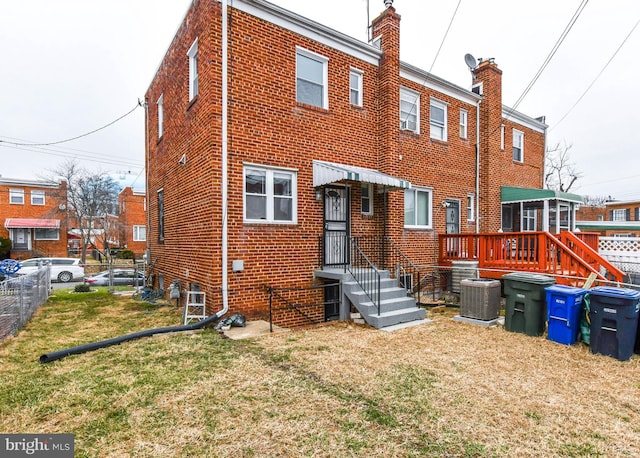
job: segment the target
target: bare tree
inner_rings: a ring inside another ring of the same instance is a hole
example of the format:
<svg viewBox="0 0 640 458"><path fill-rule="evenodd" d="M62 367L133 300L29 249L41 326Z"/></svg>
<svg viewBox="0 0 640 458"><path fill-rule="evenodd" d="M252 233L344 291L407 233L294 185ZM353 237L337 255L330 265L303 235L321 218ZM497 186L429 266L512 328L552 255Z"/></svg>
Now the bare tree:
<svg viewBox="0 0 640 458"><path fill-rule="evenodd" d="M92 245L97 238L101 238L104 231L102 226L108 214L117 212L117 205L118 185L112 178L102 172L88 172L71 160L67 160L51 172L67 182L66 197L70 217L74 219L81 238L82 246L81 258L85 263L88 246Z"/></svg>
<svg viewBox="0 0 640 458"><path fill-rule="evenodd" d="M545 165L545 186L549 189L564 192L569 192L578 179L582 177L582 173L577 169L576 165L572 161L569 152L572 146L565 143L561 146L559 142L552 148L547 150Z"/></svg>
<svg viewBox="0 0 640 458"><path fill-rule="evenodd" d="M606 202L612 200L611 196L594 196L585 195L583 198L584 205L590 207L605 207Z"/></svg>

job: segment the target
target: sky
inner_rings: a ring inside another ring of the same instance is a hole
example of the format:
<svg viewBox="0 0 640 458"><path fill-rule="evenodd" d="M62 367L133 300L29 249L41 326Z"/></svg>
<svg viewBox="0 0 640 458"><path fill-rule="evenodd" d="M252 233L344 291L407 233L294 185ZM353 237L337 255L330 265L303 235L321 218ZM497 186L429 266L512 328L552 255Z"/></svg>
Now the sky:
<svg viewBox="0 0 640 458"><path fill-rule="evenodd" d="M548 129L547 146L569 147L570 158L582 175L571 191L582 195L611 197L620 200L640 199L640 82L640 0L539 0L535 2L515 0L395 0L394 6L401 18L401 60L469 90L472 78L463 58L468 53L477 58L493 58L503 72L503 104L513 107L548 60L547 64L516 109L532 117L545 116ZM144 111L137 102L143 100L145 92L189 6L191 0L112 0L105 2L86 0L24 0L0 2L0 175L6 178L37 179L55 176L54 170L71 158L89 171L119 175L135 186L144 182ZM383 0L347 0L333 1L271 0L276 4L362 41L367 40L367 17L374 19L384 8Z"/></svg>

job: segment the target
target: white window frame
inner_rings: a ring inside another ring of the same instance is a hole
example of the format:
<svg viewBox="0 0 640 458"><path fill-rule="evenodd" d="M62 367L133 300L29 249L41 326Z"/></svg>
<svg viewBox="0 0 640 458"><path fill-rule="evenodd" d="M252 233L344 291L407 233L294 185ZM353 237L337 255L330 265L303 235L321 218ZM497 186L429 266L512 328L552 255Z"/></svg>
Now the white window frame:
<svg viewBox="0 0 640 458"><path fill-rule="evenodd" d="M516 129L513 129L513 160L516 162L524 162L524 132L520 131ZM516 155L516 149L519 152Z"/></svg>
<svg viewBox="0 0 640 458"><path fill-rule="evenodd" d="M361 107L363 106L363 72L360 70L351 67L349 77L349 100L351 105ZM355 88L352 80L355 77ZM352 98L353 94L355 97L355 102Z"/></svg>
<svg viewBox="0 0 640 458"><path fill-rule="evenodd" d="M429 188L413 187L410 189L405 190L404 197L404 207L405 211L404 220L404 227L408 229L432 229L433 197L433 190ZM427 194L427 201L428 205L427 214L427 224L423 225L417 224L419 213L415 207L416 198L419 193ZM407 210L408 200L407 196L412 194L414 203L413 212L413 222L407 222Z"/></svg>
<svg viewBox="0 0 640 458"><path fill-rule="evenodd" d="M134 225L133 228L133 241L138 242L142 242L146 241L146 226L142 225Z"/></svg>
<svg viewBox="0 0 640 458"><path fill-rule="evenodd" d="M467 196L467 220L470 221L475 221L475 195L470 193Z"/></svg>
<svg viewBox="0 0 640 458"><path fill-rule="evenodd" d="M612 221L622 222L626 222L627 221L626 216L626 209L622 208L624 209L613 209L612 212Z"/></svg>
<svg viewBox="0 0 640 458"><path fill-rule="evenodd" d="M525 208L522 212L522 219L521 223L522 231L525 232L532 231L536 231L537 225L537 212L535 208Z"/></svg>
<svg viewBox="0 0 640 458"><path fill-rule="evenodd" d="M189 61L189 101L193 100L198 94L198 41L197 37L187 52L187 54Z"/></svg>
<svg viewBox="0 0 640 458"><path fill-rule="evenodd" d="M60 232L59 228L34 228L34 240L40 240L44 241L48 240L50 241L59 240L60 238L59 236ZM46 234L54 234L48 237ZM43 235L43 231L44 233L46 235Z"/></svg>
<svg viewBox="0 0 640 458"><path fill-rule="evenodd" d="M297 171L293 169L271 167L262 165L250 164L244 164L243 169L243 219L245 223L274 224L282 224L286 225L297 224ZM265 174L265 194L249 194L257 196L264 196L266 202L265 219L255 219L247 218L247 202L246 177L248 171L253 171ZM275 201L276 197L280 199L287 198L291 199L291 220L276 220L274 214ZM276 174L287 175L291 178L291 196L274 195L274 177Z"/></svg>
<svg viewBox="0 0 640 458"><path fill-rule="evenodd" d="M405 87L400 87L400 129L410 131L416 133L420 133L420 94ZM403 101L410 106L409 111L402 109ZM411 119L415 116L415 120Z"/></svg>
<svg viewBox="0 0 640 458"><path fill-rule="evenodd" d="M9 192L9 203L11 204L20 205L24 205L24 189L10 189Z"/></svg>
<svg viewBox="0 0 640 458"><path fill-rule="evenodd" d="M460 113L460 138L465 139L469 138L468 137L468 111L461 108Z"/></svg>
<svg viewBox="0 0 640 458"><path fill-rule="evenodd" d="M431 98L430 101L430 138L442 141L447 141L448 135L448 128L447 130L448 119L447 104L437 99ZM443 126L435 122L432 116L432 111L433 107L438 108L443 110L444 114L444 119ZM441 128L442 130L442 135L440 136L436 134L434 127Z"/></svg>
<svg viewBox="0 0 640 458"><path fill-rule="evenodd" d="M505 148L505 126L503 123L500 127L500 148L503 152Z"/></svg>
<svg viewBox="0 0 640 458"><path fill-rule="evenodd" d="M45 204L45 191L41 190L31 190L30 195L31 193L31 205L44 206Z"/></svg>
<svg viewBox="0 0 640 458"><path fill-rule="evenodd" d="M328 97L328 65L329 59L326 57L308 50L300 47L296 47L296 101L307 105L316 106L320 108L327 109L329 108ZM300 100L300 95L297 88L298 84L298 80L307 81L313 84L319 84L318 82L305 80L306 79L300 77L298 73L298 55L315 61L322 64L322 99L319 105L302 100Z"/></svg>
<svg viewBox="0 0 640 458"><path fill-rule="evenodd" d="M374 201L373 188L373 183L362 183L361 190L361 214L369 216L373 215L374 211L373 205ZM365 212L364 208L365 202L368 202L369 210Z"/></svg>
<svg viewBox="0 0 640 458"><path fill-rule="evenodd" d="M164 120L163 105L163 94L161 94L157 101L157 108L158 134L158 138L162 138L163 134L163 124Z"/></svg>

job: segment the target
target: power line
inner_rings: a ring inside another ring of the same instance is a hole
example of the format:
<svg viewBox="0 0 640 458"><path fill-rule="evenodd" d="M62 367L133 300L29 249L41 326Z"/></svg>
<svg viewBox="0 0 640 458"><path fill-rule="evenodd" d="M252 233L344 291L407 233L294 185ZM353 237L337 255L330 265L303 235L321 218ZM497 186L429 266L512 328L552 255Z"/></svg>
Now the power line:
<svg viewBox="0 0 640 458"><path fill-rule="evenodd" d="M571 19L556 42L552 49L547 56L545 60L536 73L523 92L509 111L507 118L513 113L532 88L548 65L563 42L586 6L589 0L583 0L579 6Z"/></svg>
<svg viewBox="0 0 640 458"><path fill-rule="evenodd" d="M431 73L437 59L442 48L447 37L452 24L455 18L460 5L462 0L459 0L450 21L439 47L429 70L429 73Z"/></svg>
<svg viewBox="0 0 640 458"><path fill-rule="evenodd" d="M604 72L609 65L616 56L620 50L624 45L640 23L640 20L638 20L607 62L597 75L588 86L582 94L565 114L561 118L550 130L552 130L560 124L572 111L584 97Z"/></svg>
<svg viewBox="0 0 640 458"><path fill-rule="evenodd" d="M68 139L45 143L19 143L11 142L0 140L0 143L7 143L16 146L48 146L55 145L68 142L82 138L97 132L106 128L114 124L127 116L137 109L137 108L142 106L142 102L138 100L137 104L128 112L107 124L91 131Z"/></svg>

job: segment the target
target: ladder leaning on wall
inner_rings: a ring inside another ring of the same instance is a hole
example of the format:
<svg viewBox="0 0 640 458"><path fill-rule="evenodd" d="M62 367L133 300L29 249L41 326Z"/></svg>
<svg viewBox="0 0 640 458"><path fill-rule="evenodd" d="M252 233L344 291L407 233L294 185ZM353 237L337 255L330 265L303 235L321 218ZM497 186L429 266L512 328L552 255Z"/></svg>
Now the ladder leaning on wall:
<svg viewBox="0 0 640 458"><path fill-rule="evenodd" d="M185 306L183 316L183 323L184 325L200 321L206 318L206 293L198 291L187 291Z"/></svg>

